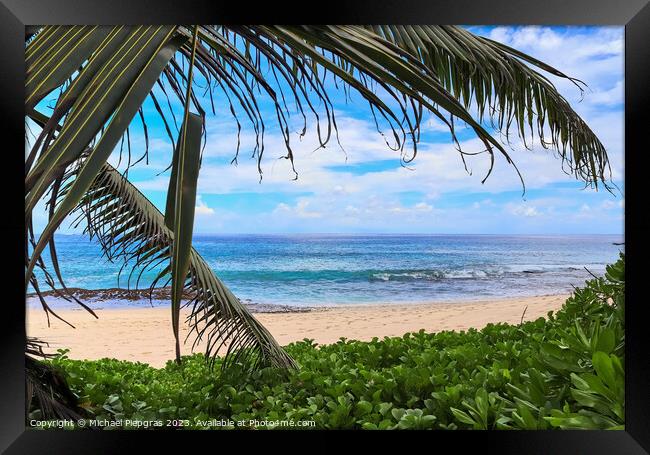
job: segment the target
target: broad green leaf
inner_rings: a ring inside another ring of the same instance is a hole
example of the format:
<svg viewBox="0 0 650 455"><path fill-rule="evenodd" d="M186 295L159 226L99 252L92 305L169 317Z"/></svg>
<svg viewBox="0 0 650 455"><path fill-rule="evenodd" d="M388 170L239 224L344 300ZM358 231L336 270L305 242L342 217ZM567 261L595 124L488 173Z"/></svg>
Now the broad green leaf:
<svg viewBox="0 0 650 455"><path fill-rule="evenodd" d="M373 407L371 403L367 401L362 400L357 403L356 407L357 411L356 415L361 417L371 412L372 412Z"/></svg>
<svg viewBox="0 0 650 455"><path fill-rule="evenodd" d="M449 407L453 415L461 422L470 425L474 425L476 424L475 420L470 417L467 413L463 411L453 407Z"/></svg>
<svg viewBox="0 0 650 455"><path fill-rule="evenodd" d="M592 359L592 363L599 378L611 389L615 389L617 386L617 374L614 368L612 360L609 355L599 351L594 353Z"/></svg>

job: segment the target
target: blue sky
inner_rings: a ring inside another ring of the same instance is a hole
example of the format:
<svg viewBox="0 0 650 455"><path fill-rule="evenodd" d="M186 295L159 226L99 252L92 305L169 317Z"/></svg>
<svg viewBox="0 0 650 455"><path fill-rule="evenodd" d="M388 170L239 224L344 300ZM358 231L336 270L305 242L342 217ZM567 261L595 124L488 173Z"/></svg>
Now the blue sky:
<svg viewBox="0 0 650 455"><path fill-rule="evenodd" d="M275 117L268 99L261 104L269 123L263 167L264 177L260 182L255 160L249 158L254 139L251 128L243 125L240 159L237 166L230 164L236 145L236 126L221 95L215 98L217 114L208 113L207 138L200 177L195 222L195 233L469 233L492 234L561 234L622 233L624 208L623 180L623 27L470 27L473 32L485 35L528 53L587 83L589 88L581 101L579 91L569 82L551 78L557 87L602 140L609 152L614 182L622 189L614 195L602 190L583 189L584 185L563 173L560 162L552 152L535 146L532 152L513 142L511 154L523 176L527 190L525 196L514 168L497 156L493 174L482 184L489 160L485 154L467 159L471 174L467 173L446 129L439 121L427 118L418 148L418 155L407 169L400 164L399 153L389 149L375 128L368 107L358 96L346 101L342 91L332 91L343 152L333 140L327 148L315 151L317 143L314 119L309 119L306 136L299 139L299 115L294 119L292 136L298 177L296 181L287 160L277 159L286 154L279 131L271 126ZM163 172L171 158L171 145L151 103L144 107L148 120L151 153L148 165L139 165L129 172L129 177L159 208L163 207L170 172ZM145 140L136 117L131 134L134 156L138 156ZM480 144L469 131L461 131L459 137L464 151L480 151ZM41 214L36 217L37 231L45 216ZM116 152L110 161L117 165L118 157ZM181 106L173 105L177 113Z"/></svg>

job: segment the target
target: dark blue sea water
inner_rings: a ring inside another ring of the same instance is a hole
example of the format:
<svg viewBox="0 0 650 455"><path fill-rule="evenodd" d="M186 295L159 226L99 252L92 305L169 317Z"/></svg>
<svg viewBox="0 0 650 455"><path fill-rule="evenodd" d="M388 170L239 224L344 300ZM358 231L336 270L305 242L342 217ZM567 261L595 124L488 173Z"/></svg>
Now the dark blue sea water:
<svg viewBox="0 0 650 455"><path fill-rule="evenodd" d="M597 275L603 273L605 265L615 261L623 247L612 243L624 241L620 236L602 235L576 236L423 235L213 235L195 237L194 245L221 279L229 286L238 297L260 303L312 306L380 302L410 302L549 294L572 291L572 286L582 285L589 275L584 266ZM120 263L112 263L101 257L101 247L82 236L62 236L57 237L58 256L66 283L70 287L97 289L117 287ZM144 274L140 284L145 288L156 273ZM118 285L127 287L127 273L122 275Z"/></svg>

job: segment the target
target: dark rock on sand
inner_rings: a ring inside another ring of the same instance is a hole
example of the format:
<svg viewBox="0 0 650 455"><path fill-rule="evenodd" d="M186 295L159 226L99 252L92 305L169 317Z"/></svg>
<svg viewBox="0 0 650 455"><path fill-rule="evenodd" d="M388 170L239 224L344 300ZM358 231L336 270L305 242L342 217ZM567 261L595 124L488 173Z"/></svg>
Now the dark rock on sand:
<svg viewBox="0 0 650 455"><path fill-rule="evenodd" d="M171 287L162 287L164 288L144 289L130 289L118 288L98 289L94 290L79 288L68 288L69 292L75 297L85 303L90 304L91 307L96 306L91 304L115 302L116 303L128 303L156 301L162 301L169 300L171 296ZM308 307L298 307L289 305L285 305L264 303L256 303L249 299L240 300L245 307L250 311L254 313L282 313L309 312L314 308ZM41 293L43 297L61 297L61 292L50 290ZM191 298L191 294L185 293L182 298L188 299ZM29 294L28 297L32 297L36 294Z"/></svg>

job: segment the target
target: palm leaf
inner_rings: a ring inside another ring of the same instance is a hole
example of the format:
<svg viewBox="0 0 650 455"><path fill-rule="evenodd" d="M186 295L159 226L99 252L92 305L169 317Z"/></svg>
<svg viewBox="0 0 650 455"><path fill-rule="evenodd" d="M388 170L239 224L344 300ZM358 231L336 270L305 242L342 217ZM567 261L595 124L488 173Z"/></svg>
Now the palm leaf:
<svg viewBox="0 0 650 455"><path fill-rule="evenodd" d="M482 126L482 122L489 117L508 139L512 127L525 142L529 135L538 137L542 146L558 149L563 162L577 178L596 186L602 181L606 186L607 154L602 144L542 73L534 70L530 65L551 75L576 81L550 66L516 50L453 26L230 26L226 27L200 26L198 30L199 44L189 69L180 68L173 59L163 75L175 95L185 103L181 86L187 78L184 72L196 67L208 80L210 97L214 90L222 89L240 128L236 103L252 123L258 138L253 153L260 164L264 148L265 123L257 98L260 92L270 96L276 106L276 115L286 146L288 159L293 160L284 90L289 89L303 118L308 110L316 116L320 145L324 146L337 129L333 108L323 81L328 72L348 87L360 93L369 103L373 114L388 122L396 149L403 152L407 142L413 149L412 156L402 155L406 162L416 155L423 107L447 124L455 141L453 116L466 122L483 142L492 162L496 151L512 163L502 144ZM49 59L56 50L56 45L70 41L72 33L83 34L85 29L68 30L60 27L44 27L30 43L27 50L30 68ZM30 192L28 207L32 207L41 192L31 190L43 169L53 166L50 150L58 148L56 143L43 149L37 168L28 175L26 187ZM120 54L112 45L121 41L116 27L93 54L87 68L104 63L100 55ZM82 70L69 85L76 90L91 83L83 79L87 72ZM325 108L326 133L322 137L319 114L314 106L319 103ZM74 96L61 96L61 111L66 113ZM79 140L87 144L98 128L85 128L89 133ZM193 49L187 44L181 48L181 54L188 58ZM189 37L192 33L188 27L179 27L177 33ZM145 32L141 28L129 31L129 39ZM476 119L469 111L473 103L477 111ZM200 109L200 105L191 90L190 95ZM52 182L51 178L42 181L42 186ZM83 52L72 52L77 60Z"/></svg>
<svg viewBox="0 0 650 455"><path fill-rule="evenodd" d="M185 100L184 115L182 127L172 167L165 217L165 225L174 231L174 241L172 250L171 267L172 292L171 299L172 325L176 346L176 362L181 363L179 331L180 308L185 279L189 270L197 184L200 164L201 134L203 127L203 117L190 112L191 94L197 44L198 27L195 27L192 42L192 48Z"/></svg>
<svg viewBox="0 0 650 455"><path fill-rule="evenodd" d="M462 28L450 26L388 26L369 27L381 37L407 51L420 60L437 75L443 85L468 108L475 105L480 122L489 117L508 139L510 135L510 130L514 125L518 137L526 143L528 137L538 136L541 146L558 150L572 173L578 178L597 187L600 181L607 187L605 172L609 167L606 151L600 140L558 92L549 79L532 68L537 68L556 77L569 80L582 90L584 83L569 76L541 61L510 47L487 38L476 36Z"/></svg>
<svg viewBox="0 0 650 455"><path fill-rule="evenodd" d="M70 390L64 376L52 366L40 360L52 356L43 352L43 345L47 343L37 339L27 337L25 356L26 394L26 418L29 418L29 413L34 409L39 409L41 420L52 419L72 419L76 421L81 418L84 413L83 409L79 407L77 398Z"/></svg>
<svg viewBox="0 0 650 455"><path fill-rule="evenodd" d="M176 342L176 360L180 362L179 333L179 313L185 278L189 269L192 244L192 236L197 184L200 160L200 155L202 120L200 116L188 113L182 128L178 148L177 159L174 163L168 196L174 196L171 213L165 213L165 225L173 229L174 235L173 251L171 264L172 292L172 326Z"/></svg>
<svg viewBox="0 0 650 455"><path fill-rule="evenodd" d="M59 43L57 47L47 46L48 54L46 58L30 62L28 58L26 80L26 111L28 112L49 93L59 86L81 68L82 64L98 46L103 46L111 30L109 27L97 26L85 26L79 28L76 32L68 35L63 43ZM31 50L28 45L27 51Z"/></svg>
<svg viewBox="0 0 650 455"><path fill-rule="evenodd" d="M47 188L55 179L57 166L62 162L77 158L81 152L101 130L106 123L122 104L125 97L144 68L160 50L161 46L169 40L174 30L172 26L136 27L121 43L120 47L99 69L82 89L78 97L68 96L68 92L61 95L64 101L59 107L67 113L61 129L51 145L41 152L38 159L26 177L26 208L28 214L45 192ZM73 91L78 85L72 83L67 89ZM55 111L56 116L63 115ZM92 69L88 64L88 72Z"/></svg>
<svg viewBox="0 0 650 455"><path fill-rule="evenodd" d="M421 105L444 120L437 106L467 123L481 140L490 154L496 149L511 163L511 159L503 146L484 129L460 103L457 99L452 96L439 81L434 73L427 71L423 65L405 52L387 42L371 32L359 27L329 26L325 27L297 27L292 29L277 27L272 31L286 41L292 39L292 46L298 46L297 39L328 50L383 87L396 101L400 101L399 96ZM401 109L408 132L412 139L415 154L405 161L410 161L416 156L416 136L420 120L416 108L414 118L410 119L406 103ZM454 125L445 121L454 136ZM381 106L374 106L381 110L386 109Z"/></svg>
<svg viewBox="0 0 650 455"><path fill-rule="evenodd" d="M84 161L81 169L77 172L75 182L67 192L66 197L57 207L56 211L50 219L33 250L26 274L26 282L29 283L32 271L44 248L50 241L55 231L68 213L75 207L91 184L98 171L107 160L117 143L153 86L166 65L183 42L177 38L167 42L172 35L173 29L160 30L158 36L152 35L152 38L156 37L157 46L148 52L142 48L143 53L138 57L146 59L134 66L139 72L133 80L129 79L128 89L121 99L116 98L115 102L119 103L115 108L115 112L95 146ZM56 159L53 165L59 165L63 159L75 159L81 155L82 150L70 154L65 158L66 152L61 152L61 157ZM57 142L66 130L67 121L57 137ZM56 175L56 171L51 171L50 175Z"/></svg>
<svg viewBox="0 0 650 455"><path fill-rule="evenodd" d="M80 203L78 210L78 222L86 222L85 230L92 237L97 239L111 260L121 260L140 275L145 271L155 269L163 264L162 270L151 284L151 290L165 279L169 279L171 270L170 260L173 254L174 233L165 223L165 217L144 195L119 172L109 164L105 164ZM250 368L266 365L277 367L294 367L294 361L284 352L271 335L217 277L195 249L191 248L189 254L189 265L187 274L177 280L183 285L182 294L188 299L181 305L192 309L188 321L192 328L190 333L196 336L193 347L202 339L206 337L206 356L215 357L226 344L228 348L225 353L224 366L240 363ZM65 186L60 193L64 196L67 190Z"/></svg>

